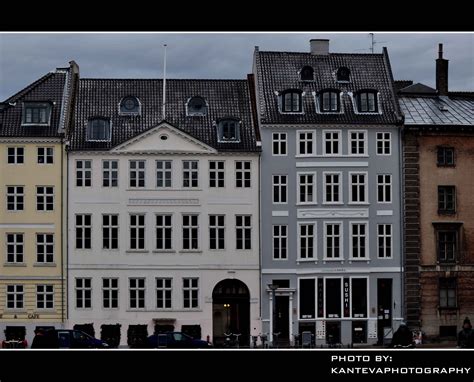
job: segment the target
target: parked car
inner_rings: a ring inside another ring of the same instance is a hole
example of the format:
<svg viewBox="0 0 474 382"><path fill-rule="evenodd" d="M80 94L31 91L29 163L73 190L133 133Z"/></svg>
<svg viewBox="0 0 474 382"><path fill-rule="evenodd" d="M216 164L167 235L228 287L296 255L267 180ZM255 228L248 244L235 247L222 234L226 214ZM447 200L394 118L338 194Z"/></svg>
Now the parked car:
<svg viewBox="0 0 474 382"><path fill-rule="evenodd" d="M195 339L190 336L180 332L169 332L165 333L154 334L148 337L148 343L151 348L177 348L181 349L198 348L208 348L212 347L212 344L206 341L198 339Z"/></svg>
<svg viewBox="0 0 474 382"><path fill-rule="evenodd" d="M2 348L27 348L27 341L25 340L26 330L24 326L7 326L4 332L5 334L5 339L2 343Z"/></svg>
<svg viewBox="0 0 474 382"><path fill-rule="evenodd" d="M32 343L31 348L67 348L76 349L99 348L109 348L109 345L105 342L99 339L97 339L79 330L55 329L54 330L38 331L35 336Z"/></svg>

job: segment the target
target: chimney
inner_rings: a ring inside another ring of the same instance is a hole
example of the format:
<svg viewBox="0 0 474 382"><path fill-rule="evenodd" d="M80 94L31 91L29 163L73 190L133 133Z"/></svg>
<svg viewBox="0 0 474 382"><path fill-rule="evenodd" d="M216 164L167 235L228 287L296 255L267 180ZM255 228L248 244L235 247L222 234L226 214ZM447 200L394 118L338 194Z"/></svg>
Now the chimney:
<svg viewBox="0 0 474 382"><path fill-rule="evenodd" d="M310 51L312 55L328 55L329 53L329 39L311 39L310 42Z"/></svg>
<svg viewBox="0 0 474 382"><path fill-rule="evenodd" d="M436 88L439 95L446 96L448 95L448 66L449 60L443 59L443 45L441 42L439 45L439 56L436 62Z"/></svg>

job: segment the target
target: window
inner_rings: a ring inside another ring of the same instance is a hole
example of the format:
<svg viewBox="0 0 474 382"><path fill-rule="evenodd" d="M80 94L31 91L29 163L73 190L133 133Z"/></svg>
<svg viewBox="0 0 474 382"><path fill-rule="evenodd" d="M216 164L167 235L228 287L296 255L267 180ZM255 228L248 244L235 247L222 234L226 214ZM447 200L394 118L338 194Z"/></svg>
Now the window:
<svg viewBox="0 0 474 382"><path fill-rule="evenodd" d="M326 305L325 309L327 318L341 318L341 296L342 292L341 283L341 278L326 278L325 281L326 300L325 298Z"/></svg>
<svg viewBox="0 0 474 382"><path fill-rule="evenodd" d="M316 173L298 173L298 204L312 204L316 203Z"/></svg>
<svg viewBox="0 0 474 382"><path fill-rule="evenodd" d="M37 209L39 211L53 211L54 209L54 187L52 186L38 186L36 187Z"/></svg>
<svg viewBox="0 0 474 382"><path fill-rule="evenodd" d="M209 161L209 187L214 188L223 188L225 183L224 181L225 177L225 162L223 161Z"/></svg>
<svg viewBox="0 0 474 382"><path fill-rule="evenodd" d="M7 245L7 263L24 263L24 233L6 233Z"/></svg>
<svg viewBox="0 0 474 382"><path fill-rule="evenodd" d="M188 309L193 308L198 308L199 304L198 305L199 283L198 285L199 279L197 278L183 278L183 307Z"/></svg>
<svg viewBox="0 0 474 382"><path fill-rule="evenodd" d="M172 214L161 214L156 216L156 250L172 250Z"/></svg>
<svg viewBox="0 0 474 382"><path fill-rule="evenodd" d="M438 247L438 261L441 263L454 263L456 260L458 248L457 241L457 231L453 230L448 230L444 231L437 231Z"/></svg>
<svg viewBox="0 0 474 382"><path fill-rule="evenodd" d="M7 186L7 210L10 211L23 211L24 209L24 187L22 186Z"/></svg>
<svg viewBox="0 0 474 382"><path fill-rule="evenodd" d="M14 284L12 285L7 285L7 309L23 309L24 307L24 289L23 285Z"/></svg>
<svg viewBox="0 0 474 382"><path fill-rule="evenodd" d="M119 215L115 214L103 214L102 217L102 229L103 245L103 249L118 249L118 239L119 227L118 223Z"/></svg>
<svg viewBox="0 0 474 382"><path fill-rule="evenodd" d="M272 136L272 154L275 156L283 156L287 155L287 134L285 133L273 133Z"/></svg>
<svg viewBox="0 0 474 382"><path fill-rule="evenodd" d="M51 108L51 104L43 102L29 102L23 104L23 108L22 125L49 125L50 123Z"/></svg>
<svg viewBox="0 0 474 382"><path fill-rule="evenodd" d="M145 278L129 278L129 285L130 309L145 309Z"/></svg>
<svg viewBox="0 0 474 382"><path fill-rule="evenodd" d="M306 156L310 156L316 154L315 132L311 131L298 131L297 134L297 155Z"/></svg>
<svg viewBox="0 0 474 382"><path fill-rule="evenodd" d="M282 98L281 108L282 112L301 112L302 110L301 99L301 93L302 92L289 90L282 93L281 100Z"/></svg>
<svg viewBox="0 0 474 382"><path fill-rule="evenodd" d="M141 188L145 187L145 166L146 160L129 160L129 174L130 176L129 181L130 187L135 188Z"/></svg>
<svg viewBox="0 0 474 382"><path fill-rule="evenodd" d="M325 259L338 259L342 258L342 240L341 242L342 234L342 223L325 223Z"/></svg>
<svg viewBox="0 0 474 382"><path fill-rule="evenodd" d="M168 188L172 187L172 161L164 160L156 160L156 181L157 179L156 188Z"/></svg>
<svg viewBox="0 0 474 382"><path fill-rule="evenodd" d="M357 95L358 111L364 113L374 113L378 112L377 97L377 92L373 91L362 91Z"/></svg>
<svg viewBox="0 0 474 382"><path fill-rule="evenodd" d="M457 308L457 285L456 278L451 277L449 278L439 278L439 308Z"/></svg>
<svg viewBox="0 0 474 382"><path fill-rule="evenodd" d="M325 91L320 93L319 97L320 103L320 110L323 112L339 112L340 110L340 101L339 92L337 91Z"/></svg>
<svg viewBox="0 0 474 382"><path fill-rule="evenodd" d="M24 148L22 147L8 147L7 150L7 163L10 164L23 164L24 162Z"/></svg>
<svg viewBox="0 0 474 382"><path fill-rule="evenodd" d="M236 249L241 250L251 250L251 215L236 215Z"/></svg>
<svg viewBox="0 0 474 382"><path fill-rule="evenodd" d="M195 250L199 248L198 237L199 228L198 227L198 215L194 214L187 214L182 216L183 222L182 231L183 229L183 250Z"/></svg>
<svg viewBox="0 0 474 382"><path fill-rule="evenodd" d="M352 299L351 303L352 309L352 318L363 318L367 317L367 310L368 306L367 295L367 278L351 278L351 291Z"/></svg>
<svg viewBox="0 0 474 382"><path fill-rule="evenodd" d="M220 143L231 142L240 142L240 132L239 128L240 124L240 121L236 119L225 119L218 122L218 140Z"/></svg>
<svg viewBox="0 0 474 382"><path fill-rule="evenodd" d="M187 115L190 116L205 116L207 113L207 105L205 100L201 97L196 96L191 98L190 98L187 103Z"/></svg>
<svg viewBox="0 0 474 382"><path fill-rule="evenodd" d="M130 249L135 250L145 250L145 214L130 214Z"/></svg>
<svg viewBox="0 0 474 382"><path fill-rule="evenodd" d="M276 204L286 204L287 202L287 175L273 175L273 203Z"/></svg>
<svg viewBox="0 0 474 382"><path fill-rule="evenodd" d="M209 248L213 250L220 250L225 249L225 215L209 215Z"/></svg>
<svg viewBox="0 0 474 382"><path fill-rule="evenodd" d="M324 186L325 190L324 195L324 203L342 203L341 186L341 173L324 173Z"/></svg>
<svg viewBox="0 0 474 382"><path fill-rule="evenodd" d="M286 260L288 256L287 252L288 248L288 225L273 225L273 260Z"/></svg>
<svg viewBox="0 0 474 382"><path fill-rule="evenodd" d="M76 308L81 309L88 309L92 308L92 278L76 278L75 281L76 306Z"/></svg>
<svg viewBox="0 0 474 382"><path fill-rule="evenodd" d="M300 279L298 292L299 296L299 319L315 319L316 286L315 281L317 281L313 278L311 279Z"/></svg>
<svg viewBox="0 0 474 382"><path fill-rule="evenodd" d="M88 214L76 214L75 217L76 223L75 221L76 229L76 249L91 249L91 232L92 228L91 223L92 219L92 215Z"/></svg>
<svg viewBox="0 0 474 382"><path fill-rule="evenodd" d="M438 186L438 214L454 214L456 211L456 205L455 201L456 197L456 193L455 186Z"/></svg>
<svg viewBox="0 0 474 382"><path fill-rule="evenodd" d="M349 134L349 151L350 155L367 155L367 151L366 149L367 145L366 143L367 137L367 133L364 131L350 131Z"/></svg>
<svg viewBox="0 0 474 382"><path fill-rule="evenodd" d="M103 308L108 309L114 309L118 308L118 295L119 293L118 278L102 278L102 288Z"/></svg>
<svg viewBox="0 0 474 382"><path fill-rule="evenodd" d="M76 160L76 186L79 187L91 187L92 165L92 161L90 160Z"/></svg>
<svg viewBox="0 0 474 382"><path fill-rule="evenodd" d="M368 239L367 237L368 233L367 227L368 227L367 223L350 223L351 231L351 259L364 259L368 258Z"/></svg>
<svg viewBox="0 0 474 382"><path fill-rule="evenodd" d="M380 203L391 203L392 199L392 175L386 174L381 174L377 175L377 201Z"/></svg>
<svg viewBox="0 0 474 382"><path fill-rule="evenodd" d="M156 278L156 307L159 309L172 309L172 278Z"/></svg>
<svg viewBox="0 0 474 382"><path fill-rule="evenodd" d="M304 66L301 70L300 73L300 77L302 81L313 81L314 79L314 70L312 67L308 66Z"/></svg>
<svg viewBox="0 0 474 382"><path fill-rule="evenodd" d="M36 305L37 309L53 309L54 307L54 286L52 285L37 285L36 288L36 301L37 301Z"/></svg>
<svg viewBox="0 0 474 382"><path fill-rule="evenodd" d="M250 188L251 186L251 162L249 161L236 161L235 164L235 170L236 188Z"/></svg>
<svg viewBox="0 0 474 382"><path fill-rule="evenodd" d="M102 167L103 175L103 187L117 187L118 185L118 161L116 160L104 160L102 163L103 169Z"/></svg>
<svg viewBox="0 0 474 382"><path fill-rule="evenodd" d="M376 137L377 151L377 155L391 155L391 133L389 132L377 132Z"/></svg>
<svg viewBox="0 0 474 382"><path fill-rule="evenodd" d="M53 164L54 162L54 148L52 147L38 147L37 150L37 163L40 164Z"/></svg>
<svg viewBox="0 0 474 382"><path fill-rule="evenodd" d="M350 70L346 67L340 67L337 71L336 77L338 82L349 82L350 80Z"/></svg>
<svg viewBox="0 0 474 382"><path fill-rule="evenodd" d="M299 230L298 235L299 235L298 240L299 240L298 247L299 250L298 259L302 260L307 259L314 259L315 257L316 245L315 241L316 237L316 223L311 223L309 224L299 224L298 227Z"/></svg>
<svg viewBox="0 0 474 382"><path fill-rule="evenodd" d="M368 197L367 193L368 189L367 184L367 173L357 173L349 172L350 186L350 203L368 203Z"/></svg>
<svg viewBox="0 0 474 382"><path fill-rule="evenodd" d="M125 115L135 115L140 114L141 109L139 99L133 96L127 96L122 99L120 103L120 106L119 110L120 114Z"/></svg>
<svg viewBox="0 0 474 382"><path fill-rule="evenodd" d="M454 148L452 147L438 147L437 150L437 165L440 166L454 166L455 164L455 155Z"/></svg>
<svg viewBox="0 0 474 382"><path fill-rule="evenodd" d="M194 188L198 187L198 161L183 161L183 187L186 188Z"/></svg>
<svg viewBox="0 0 474 382"><path fill-rule="evenodd" d="M377 224L377 231L378 237L377 235L378 247L378 258L392 258L392 224Z"/></svg>
<svg viewBox="0 0 474 382"><path fill-rule="evenodd" d="M88 121L87 132L87 136L86 141L110 141L111 136L110 125L110 120L101 118L97 118Z"/></svg>
<svg viewBox="0 0 474 382"><path fill-rule="evenodd" d="M36 236L36 259L37 263L54 263L54 233L37 233Z"/></svg>
<svg viewBox="0 0 474 382"><path fill-rule="evenodd" d="M332 131L330 132L326 131L323 133L324 139L324 154L327 155L339 155L343 153L341 153L340 142L340 132L338 131Z"/></svg>

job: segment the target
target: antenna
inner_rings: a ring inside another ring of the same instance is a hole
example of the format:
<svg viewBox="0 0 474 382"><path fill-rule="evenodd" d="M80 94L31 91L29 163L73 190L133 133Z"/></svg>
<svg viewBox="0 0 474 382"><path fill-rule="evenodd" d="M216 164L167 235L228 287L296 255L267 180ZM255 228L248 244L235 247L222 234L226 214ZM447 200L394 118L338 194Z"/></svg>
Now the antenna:
<svg viewBox="0 0 474 382"><path fill-rule="evenodd" d="M371 38L371 48L370 48L372 55L374 52L374 48L376 44L388 42L386 41L376 41L374 38L374 33L369 33L369 34Z"/></svg>
<svg viewBox="0 0 474 382"><path fill-rule="evenodd" d="M164 56L163 75L163 95L162 114L162 120L166 120L166 58L167 44L164 44Z"/></svg>

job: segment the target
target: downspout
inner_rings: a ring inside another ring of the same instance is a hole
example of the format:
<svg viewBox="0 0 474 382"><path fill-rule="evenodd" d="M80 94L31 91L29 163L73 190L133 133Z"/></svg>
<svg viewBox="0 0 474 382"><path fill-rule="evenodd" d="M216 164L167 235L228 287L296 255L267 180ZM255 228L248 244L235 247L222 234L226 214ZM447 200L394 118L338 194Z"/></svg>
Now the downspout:
<svg viewBox="0 0 474 382"><path fill-rule="evenodd" d="M61 272L62 288L61 295L62 299L61 310L61 321L64 326L65 318L65 307L64 309L65 301L65 290L64 286L65 282L64 277L64 233L64 212L65 214L64 207L64 154L63 150L65 142L64 138L62 136L61 141L61 185L62 189L61 196L61 255L62 253L61 260ZM67 290L67 283L66 288Z"/></svg>
<svg viewBox="0 0 474 382"><path fill-rule="evenodd" d="M400 217L401 215L400 224L400 246L401 250L400 263L400 274L401 310L401 315L405 322L407 318L405 310L406 310L405 303L405 254L404 237L405 229L404 231L405 223L405 197L404 192L405 188L404 165L404 144L403 146L404 126L401 124L398 136L399 136L399 174L400 182L399 180L400 188Z"/></svg>

